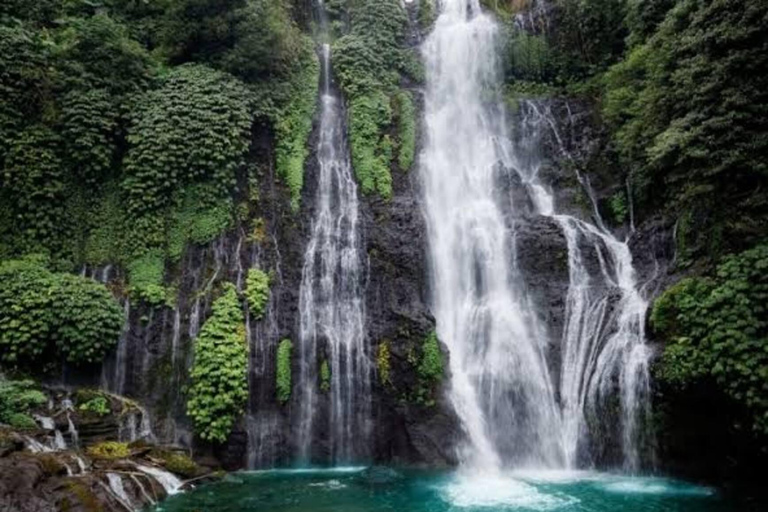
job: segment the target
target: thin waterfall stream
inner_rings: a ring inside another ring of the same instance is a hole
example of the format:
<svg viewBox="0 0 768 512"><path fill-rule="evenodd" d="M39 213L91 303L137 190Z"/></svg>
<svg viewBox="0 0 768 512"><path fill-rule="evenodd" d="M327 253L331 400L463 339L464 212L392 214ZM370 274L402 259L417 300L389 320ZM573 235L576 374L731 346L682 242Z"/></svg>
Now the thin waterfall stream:
<svg viewBox="0 0 768 512"><path fill-rule="evenodd" d="M432 266L433 306L439 336L450 351L452 380L449 393L467 437L459 455L465 467L494 472L506 467L574 468L592 465L590 428L607 402L618 395L621 409L618 427L625 469L636 470L640 461L637 444L642 415L647 413L648 369L649 350L645 344L644 325L647 302L640 294L629 248L606 229L595 208L595 224L558 212L553 193L539 178L540 157L529 149L538 146L547 129L560 139L554 124L533 101L523 104L523 114L509 130L502 101L492 93L499 90L496 23L481 10L479 0L442 0L442 10L423 48L427 79L425 106L426 144L420 160ZM517 175L536 215L550 218L558 224L567 242L569 281L562 339L553 341L513 263L516 259L516 224L526 212L513 198L505 198L502 180L511 174ZM582 246L591 247L600 263L598 273L587 271ZM559 370L549 361L548 346L559 346L562 361ZM518 134L517 142L512 143L511 132Z"/></svg>
<svg viewBox="0 0 768 512"><path fill-rule="evenodd" d="M301 360L297 386L299 394L298 432L297 443L299 458L306 463L313 459L312 448L320 431L325 431L315 423L322 392L328 394L330 460L335 464L366 456L370 411L371 372L364 328L365 322L358 195L345 138L345 113L341 99L332 82L330 45L323 43L321 54L322 63L321 112L317 153L318 177L310 239L305 252L299 300L300 318L299 356ZM324 20L323 5L320 1L319 9Z"/></svg>

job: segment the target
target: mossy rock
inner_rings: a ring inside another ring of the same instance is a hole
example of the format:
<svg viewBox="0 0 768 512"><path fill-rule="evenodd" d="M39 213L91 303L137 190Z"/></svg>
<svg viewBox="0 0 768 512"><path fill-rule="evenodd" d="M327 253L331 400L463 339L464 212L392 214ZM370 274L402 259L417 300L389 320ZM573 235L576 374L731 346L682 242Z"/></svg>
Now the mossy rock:
<svg viewBox="0 0 768 512"><path fill-rule="evenodd" d="M69 479L66 485L66 489L73 497L64 497L60 503L60 509L64 512L71 510L82 510L86 512L99 512L105 510L98 498L90 488L82 481L73 479Z"/></svg>
<svg viewBox="0 0 768 512"><path fill-rule="evenodd" d="M40 461L42 467L45 473L50 476L55 476L67 474L67 468L57 455L50 453L45 453L36 455L37 460Z"/></svg>
<svg viewBox="0 0 768 512"><path fill-rule="evenodd" d="M89 456L95 459L112 460L126 458L132 455L127 443L108 441L89 446L86 451Z"/></svg>
<svg viewBox="0 0 768 512"><path fill-rule="evenodd" d="M193 478L200 475L204 472L200 466L193 460L185 454L168 450L159 449L155 449L150 452L149 457L159 459L163 464L167 470L171 472L186 478Z"/></svg>

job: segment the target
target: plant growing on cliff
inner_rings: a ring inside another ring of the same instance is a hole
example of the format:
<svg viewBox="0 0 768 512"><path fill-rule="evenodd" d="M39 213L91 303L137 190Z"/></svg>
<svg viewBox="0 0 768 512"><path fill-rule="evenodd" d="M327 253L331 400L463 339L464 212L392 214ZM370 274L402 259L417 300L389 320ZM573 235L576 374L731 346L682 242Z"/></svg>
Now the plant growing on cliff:
<svg viewBox="0 0 768 512"><path fill-rule="evenodd" d="M279 343L277 352L276 387L277 400L284 405L290 398L292 387L292 376L291 365L292 343L289 339L284 339Z"/></svg>
<svg viewBox="0 0 768 512"><path fill-rule="evenodd" d="M382 385L391 385L390 374L391 370L390 349L390 345L389 341L385 340L379 344L377 352L376 361L379 379Z"/></svg>
<svg viewBox="0 0 768 512"><path fill-rule="evenodd" d="M0 424L7 424L19 428L36 428L35 420L29 415L30 410L46 403L47 399L34 382L29 380L15 381L10 381L0 380Z"/></svg>
<svg viewBox="0 0 768 512"><path fill-rule="evenodd" d="M194 361L190 374L192 383L189 389L187 404L187 412L194 422L195 432L204 440L220 443L225 442L235 422L242 413L248 397L247 366L248 347L245 332L244 317L234 284L226 283L219 298L214 302L211 316L205 323L194 343Z"/></svg>
<svg viewBox="0 0 768 512"><path fill-rule="evenodd" d="M245 295L249 306L249 310L252 316L258 320L262 318L270 295L270 275L258 268L253 268L248 271L246 279Z"/></svg>
<svg viewBox="0 0 768 512"><path fill-rule="evenodd" d="M44 265L45 259L28 258L24 260L12 260L0 263L0 347L2 351L0 360L11 365L39 363L41 356L53 359L61 357L74 364L100 362L108 350L114 346L120 334L124 320L122 310L105 286L91 280L70 274L50 272Z"/></svg>
<svg viewBox="0 0 768 512"><path fill-rule="evenodd" d="M330 391L331 385L331 372L329 364L327 359L323 359L320 366L320 387L321 391L326 392Z"/></svg>
<svg viewBox="0 0 768 512"><path fill-rule="evenodd" d="M407 121L403 126L393 126L392 96L396 93L401 73L414 74L412 62L401 47L404 40L407 21L406 14L398 0L364 0L353 5L350 10L352 31L334 43L334 71L342 89L349 99L349 126L350 148L353 166L362 191L367 194L376 193L386 199L392 196L392 182L390 167L394 154L391 133L393 127L407 130L403 137L403 163L408 163L410 144ZM406 104L404 114L408 113Z"/></svg>
<svg viewBox="0 0 768 512"><path fill-rule="evenodd" d="M400 169L406 171L410 169L414 161L416 146L416 112L410 92L400 91L395 96L395 116L397 123L397 159Z"/></svg>
<svg viewBox="0 0 768 512"><path fill-rule="evenodd" d="M752 412L755 429L768 434L768 308L768 245L762 245L745 252L725 258L712 276L685 279L669 289L654 303L651 318L653 329L667 342L659 369L659 375L664 381L679 387L691 385L703 379L711 379L731 398L747 407Z"/></svg>

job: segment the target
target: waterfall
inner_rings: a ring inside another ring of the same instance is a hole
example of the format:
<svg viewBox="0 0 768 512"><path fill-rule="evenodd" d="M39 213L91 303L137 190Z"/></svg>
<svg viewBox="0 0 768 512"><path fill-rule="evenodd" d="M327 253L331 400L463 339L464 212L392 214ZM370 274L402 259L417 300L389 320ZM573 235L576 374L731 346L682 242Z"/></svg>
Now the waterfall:
<svg viewBox="0 0 768 512"><path fill-rule="evenodd" d="M136 468L142 472L151 476L162 486L168 495L176 494L180 492L183 482L171 473L156 467L146 465L136 464Z"/></svg>
<svg viewBox="0 0 768 512"><path fill-rule="evenodd" d="M553 194L539 178L540 157L535 150L545 129L557 129L533 104L526 105L524 120L513 128L523 135L512 144L502 103L497 92L500 84L496 56L498 28L492 19L481 11L479 0L442 0L442 11L423 49L427 75L425 110L426 143L420 161L431 256L433 305L438 334L450 352L451 385L449 395L467 435L460 456L465 466L492 471L509 466L568 468L580 465L579 452L588 451L590 422L617 390L621 405L620 427L625 466L637 468L638 419L643 410L648 383L647 368L648 350L644 340L643 326L647 303L639 293L629 248L605 229L587 180L580 180L594 204L594 224L557 212ZM562 339L553 341L525 287L517 260L516 226L529 213L550 218L559 225L567 241L569 281ZM535 211L529 212L504 188L511 175L516 175ZM590 246L598 258L600 271L589 273L581 249ZM552 345L559 346L562 361L558 373L548 354Z"/></svg>
<svg viewBox="0 0 768 512"><path fill-rule="evenodd" d="M319 370L321 360L326 360L330 370L329 426L331 457L334 462L348 461L353 457L363 455L366 444L370 411L370 368L364 331L364 313L357 185L354 180L345 139L344 109L339 96L331 85L330 48L326 43L322 48L322 72L321 115L317 153L318 178L310 240L305 251L299 302L300 314L300 336L299 345L300 369L298 378L299 410L297 443L300 457L307 462L311 457L310 448L316 429L314 422L319 400Z"/></svg>

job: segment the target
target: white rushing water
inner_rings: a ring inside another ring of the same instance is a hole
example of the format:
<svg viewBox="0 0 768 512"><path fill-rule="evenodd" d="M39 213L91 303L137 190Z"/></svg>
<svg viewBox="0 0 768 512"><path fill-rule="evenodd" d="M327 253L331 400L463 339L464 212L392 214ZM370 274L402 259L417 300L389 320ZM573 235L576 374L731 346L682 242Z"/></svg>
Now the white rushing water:
<svg viewBox="0 0 768 512"><path fill-rule="evenodd" d="M322 47L322 75L321 116L317 154L318 178L310 240L305 252L300 291L300 333L299 354L301 362L298 385L300 409L298 440L299 454L306 462L311 458L310 447L315 429L314 416L317 411L321 362L326 357L330 371L330 437L333 462L343 462L360 455L359 450L366 445L370 404L370 368L364 331L363 274L360 245L358 196L346 145L343 104L331 85L330 48L327 44Z"/></svg>
<svg viewBox="0 0 768 512"><path fill-rule="evenodd" d="M621 404L621 439L626 466L636 468L639 456L636 447L638 424L648 383L647 367L648 351L644 341L643 325L647 304L639 293L628 245L614 238L596 214L594 224L557 212L553 193L539 178L540 157L529 151L554 124L533 104L526 105L517 143L511 144L503 104L498 96L497 25L480 9L479 0L441 0L442 11L423 49L427 74L425 109L426 144L421 157L425 212L428 221L433 283L433 305L439 337L450 350L451 377L450 397L463 424L468 442L460 454L465 466L493 471L505 467L577 467L581 452L588 450L589 418L598 418L603 402L616 395L616 381ZM551 340L517 269L515 227L524 209L505 188L512 174L519 178L536 215L552 218L562 229L568 248L569 284L562 340ZM581 251L585 245L598 256L600 270L590 272ZM559 345L560 372L548 357L551 344Z"/></svg>

